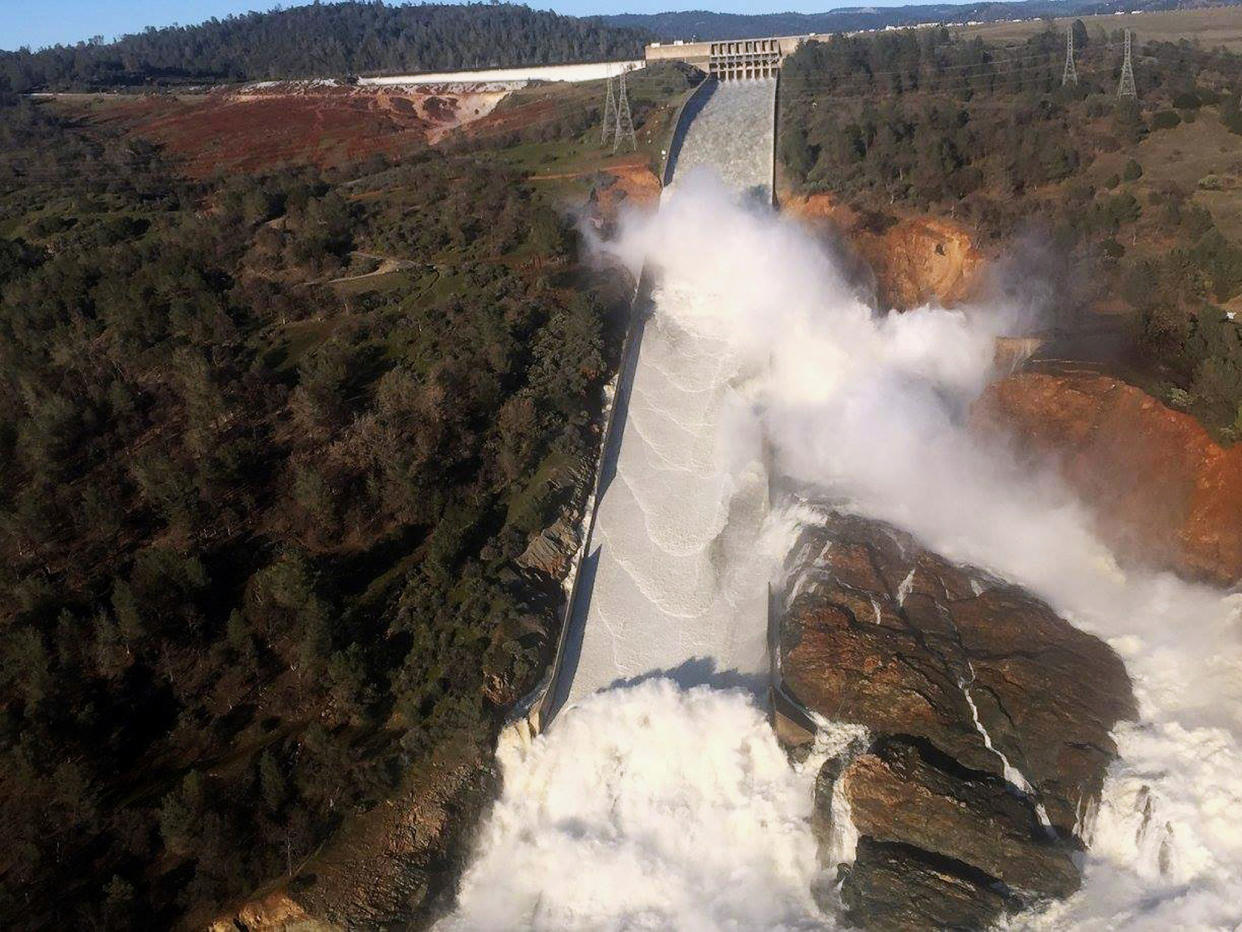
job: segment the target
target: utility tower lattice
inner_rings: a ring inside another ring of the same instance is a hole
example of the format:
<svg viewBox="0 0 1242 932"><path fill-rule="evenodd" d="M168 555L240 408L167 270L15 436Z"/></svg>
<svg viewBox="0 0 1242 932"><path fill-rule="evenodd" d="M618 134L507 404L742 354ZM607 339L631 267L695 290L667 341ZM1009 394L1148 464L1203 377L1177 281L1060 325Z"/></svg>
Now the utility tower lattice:
<svg viewBox="0 0 1242 932"><path fill-rule="evenodd" d="M1066 86L1070 84L1078 85L1078 77L1074 57L1073 28L1067 29L1066 58L1063 74L1062 86Z"/></svg>
<svg viewBox="0 0 1242 932"><path fill-rule="evenodd" d="M1132 65L1131 38L1131 31L1127 29L1124 34L1124 61L1118 89L1118 98L1129 97L1134 99L1137 95Z"/></svg>
<svg viewBox="0 0 1242 932"><path fill-rule="evenodd" d="M624 68L619 75L619 96L616 108L616 124L614 134L613 152L615 154L624 139L628 139L632 151L636 151L637 147L634 127L627 96L626 79L626 74Z"/></svg>
<svg viewBox="0 0 1242 932"><path fill-rule="evenodd" d="M615 133L617 117L617 109L613 86L613 79L610 68L607 77L607 94L603 113L601 137L601 147L606 146L610 133Z"/></svg>

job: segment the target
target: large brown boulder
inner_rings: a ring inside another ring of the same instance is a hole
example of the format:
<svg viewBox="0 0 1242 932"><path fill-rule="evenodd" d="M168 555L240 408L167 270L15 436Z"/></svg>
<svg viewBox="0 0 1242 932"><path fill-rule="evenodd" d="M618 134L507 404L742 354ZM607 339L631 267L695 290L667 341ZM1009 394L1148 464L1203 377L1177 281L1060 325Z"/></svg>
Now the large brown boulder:
<svg viewBox="0 0 1242 932"><path fill-rule="evenodd" d="M1039 821L1037 813L997 779L931 764L914 744L898 741L885 742L853 761L843 773L840 789L849 799L852 821L859 834L877 841L902 844L971 865L1008 886L1046 895L1065 896L1077 889L1080 877L1073 859L1074 847L1063 843Z"/></svg>
<svg viewBox="0 0 1242 932"><path fill-rule="evenodd" d="M859 842L856 858L842 885L842 899L851 922L877 932L906 932L935 929L980 930L988 928L1006 908L1007 898L996 882L964 864L934 857L911 846L881 843L864 836Z"/></svg>
<svg viewBox="0 0 1242 932"><path fill-rule="evenodd" d="M1088 373L1055 374L1027 372L1004 379L992 385L976 405L972 420L982 430L1002 430L1015 436L1020 448L1035 457L1054 457L1067 481L1096 513L1100 533L1120 554L1146 565L1170 569L1188 577L1230 587L1242 580L1242 445L1223 450L1192 416L1167 408L1141 390L1109 377Z"/></svg>
<svg viewBox="0 0 1242 932"><path fill-rule="evenodd" d="M1040 600L977 569L951 563L889 525L832 512L823 525L805 530L795 550L789 580L775 607L780 613L780 662L784 691L831 721L865 725L874 740L869 750L851 761L829 760L821 774L816 806L829 808L833 793L844 793L860 836L890 847L875 869L888 871L898 850L931 858L936 871L918 873L920 903L956 862L970 868L947 887L945 896L962 897L983 877L1004 891L1007 904L1022 901L1019 895L1064 895L1076 888L1079 817L1098 799L1106 767L1116 752L1110 733L1115 721L1136 714L1123 663L1106 644L1068 624ZM888 889L856 861L847 884L859 917L872 889ZM988 895L981 914L989 914L1000 900ZM868 927L887 928L879 917Z"/></svg>

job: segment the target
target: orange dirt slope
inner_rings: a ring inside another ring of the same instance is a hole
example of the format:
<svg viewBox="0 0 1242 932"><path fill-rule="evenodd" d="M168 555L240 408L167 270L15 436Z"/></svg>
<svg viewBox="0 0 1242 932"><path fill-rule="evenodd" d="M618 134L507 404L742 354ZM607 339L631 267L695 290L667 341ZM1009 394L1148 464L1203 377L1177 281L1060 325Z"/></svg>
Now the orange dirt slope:
<svg viewBox="0 0 1242 932"><path fill-rule="evenodd" d="M1192 416L1167 408L1141 390L1107 376L1079 373L1062 375L1028 372L1003 379L989 388L972 413L976 425L986 429L1003 428L1013 433L1022 449L1035 455L1056 457L1066 479L1096 512L1100 531L1120 553L1138 561L1227 587L1242 581L1242 444L1226 449L1216 444Z"/></svg>
<svg viewBox="0 0 1242 932"><path fill-rule="evenodd" d="M976 295L982 285L984 258L965 229L942 220L924 217L905 217L886 224L881 224L835 201L829 194L791 195L782 199L782 211L812 225L830 224L870 267L875 276L877 302L881 308L905 310L931 302L947 306L959 304Z"/></svg>
<svg viewBox="0 0 1242 932"><path fill-rule="evenodd" d="M339 165L375 154L396 155L435 141L448 130L487 115L505 92L466 92L428 87L414 89L355 87L314 84L275 84L216 91L201 95L156 95L122 98L92 98L85 102L67 99L61 104L71 109L84 108L86 117L94 123L115 126L162 146L169 155L183 159L186 173L194 177L206 177L221 172L262 170L293 164Z"/></svg>

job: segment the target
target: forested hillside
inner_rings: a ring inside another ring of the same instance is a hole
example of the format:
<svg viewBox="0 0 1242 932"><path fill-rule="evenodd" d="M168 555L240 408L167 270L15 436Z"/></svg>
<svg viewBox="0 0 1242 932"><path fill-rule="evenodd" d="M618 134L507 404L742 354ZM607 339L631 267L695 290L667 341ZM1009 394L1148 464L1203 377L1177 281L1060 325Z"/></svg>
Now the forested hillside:
<svg viewBox="0 0 1242 932"><path fill-rule="evenodd" d="M870 227L879 231L905 213L929 213L951 219L977 233L996 255L1010 255L1021 241L1020 277L1049 283L1055 292L1040 302L1063 334L1128 320L1130 345L1118 363L1126 374L1174 406L1192 411L1224 440L1242 439L1242 331L1228 314L1242 306L1242 219L1236 205L1242 183L1241 57L1187 43L1137 42L1134 57L1138 99L1118 99L1122 36L1098 31L1090 36L1080 21L1075 23L1079 83L1062 87L1065 34L1047 31L1008 49L953 37L945 28L830 39L807 44L787 60L782 76L779 153L789 186L800 192L823 192L869 216Z"/></svg>
<svg viewBox="0 0 1242 932"><path fill-rule="evenodd" d="M745 14L698 10L651 13L619 13L604 15L600 19L612 25L649 31L662 39L732 39L779 35L827 34L928 23L973 23L1144 10L1172 9L1200 5L1179 0L1002 0L1002 2L934 3L882 7L868 6L845 6L814 13L789 12Z"/></svg>
<svg viewBox="0 0 1242 932"><path fill-rule="evenodd" d="M606 25L597 20L568 17L507 3L448 5L386 5L382 3L346 2L309 5L234 16L197 25L148 30L110 43L99 41L46 49L0 52L0 91L7 80L10 90L89 88L337 77L376 72L411 72L641 58L645 32Z"/></svg>
<svg viewBox="0 0 1242 932"><path fill-rule="evenodd" d="M274 879L314 883L314 862L361 812L388 812L388 801L413 780L436 806L465 807L444 757L468 758L467 774L483 774L501 712L533 682L550 650L560 580L522 569L515 561L534 532L554 522L594 453L598 388L615 362L627 284L577 266L573 231L482 148L457 156L426 151L390 168L381 160L325 175L309 169L199 183L180 181L157 151L135 140L80 130L43 105L8 97L0 108L0 428L0 924L7 928L155 928L202 923ZM405 920L423 918L449 865L441 841L420 825L421 860L413 863ZM396 271L368 277L379 255Z"/></svg>

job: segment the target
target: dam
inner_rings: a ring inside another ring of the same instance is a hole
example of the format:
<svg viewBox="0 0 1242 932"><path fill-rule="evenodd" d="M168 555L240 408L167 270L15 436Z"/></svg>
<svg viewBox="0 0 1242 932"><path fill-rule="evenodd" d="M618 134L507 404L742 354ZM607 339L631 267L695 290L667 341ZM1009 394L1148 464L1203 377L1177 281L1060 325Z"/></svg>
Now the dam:
<svg viewBox="0 0 1242 932"><path fill-rule="evenodd" d="M542 716L544 726L561 710L598 691L660 675L687 686L703 683L745 687L760 695L767 688L766 575L752 560L767 510L768 483L758 431L745 431L745 393L746 373L725 342L683 326L690 305L705 298L669 274L653 281L648 302L637 305L633 348L620 374L612 426L602 460L596 505L558 663ZM678 187L709 175L719 178L737 198L771 203L776 79L715 83L704 89L671 164L673 178L662 199L662 210L676 209Z"/></svg>

